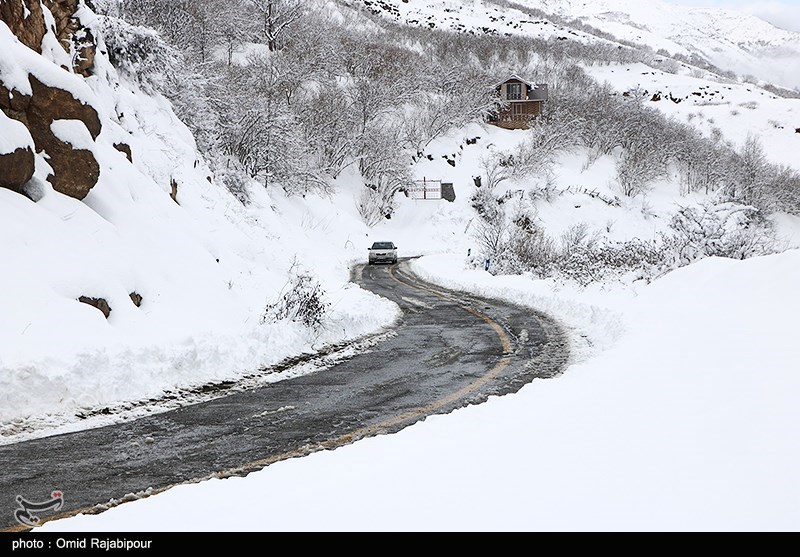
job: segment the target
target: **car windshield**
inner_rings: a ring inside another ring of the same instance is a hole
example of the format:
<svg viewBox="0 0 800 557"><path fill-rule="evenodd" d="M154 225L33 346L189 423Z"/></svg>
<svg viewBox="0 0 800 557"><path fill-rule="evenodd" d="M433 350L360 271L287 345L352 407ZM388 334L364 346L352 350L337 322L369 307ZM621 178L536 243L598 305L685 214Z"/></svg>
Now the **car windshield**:
<svg viewBox="0 0 800 557"><path fill-rule="evenodd" d="M393 249L394 245L390 242L376 242L373 244L371 249Z"/></svg>

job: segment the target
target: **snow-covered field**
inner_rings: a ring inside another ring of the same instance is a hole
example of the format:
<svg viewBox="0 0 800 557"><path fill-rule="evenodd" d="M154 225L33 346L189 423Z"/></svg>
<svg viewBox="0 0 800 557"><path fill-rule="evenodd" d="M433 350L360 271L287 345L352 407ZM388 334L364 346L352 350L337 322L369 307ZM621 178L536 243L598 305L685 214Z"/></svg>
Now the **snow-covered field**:
<svg viewBox="0 0 800 557"><path fill-rule="evenodd" d="M95 516L81 516L45 524L42 531L191 530L337 531L348 530L483 531L796 531L800 525L800 483L796 471L800 465L798 346L795 323L800 311L800 250L743 261L707 259L633 291L584 294L620 317L625 329L614 346L598 356L571 366L559 379L534 381L517 394L428 419L393 435L368 439L345 447L279 463L245 477L177 487L156 496L126 504ZM462 269L461 258L441 256L422 259L417 268L449 286L474 289L526 303L540 286Z"/></svg>

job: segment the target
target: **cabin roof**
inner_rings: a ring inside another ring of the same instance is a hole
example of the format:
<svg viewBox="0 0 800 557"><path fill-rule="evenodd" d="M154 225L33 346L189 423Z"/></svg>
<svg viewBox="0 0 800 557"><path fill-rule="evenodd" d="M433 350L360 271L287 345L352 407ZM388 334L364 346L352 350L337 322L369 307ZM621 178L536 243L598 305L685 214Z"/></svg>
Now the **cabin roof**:
<svg viewBox="0 0 800 557"><path fill-rule="evenodd" d="M528 96L529 96L529 100L539 100L543 101L548 99L548 84L538 84L523 78L516 74L513 74L494 86L498 87L513 80L525 83L530 89Z"/></svg>

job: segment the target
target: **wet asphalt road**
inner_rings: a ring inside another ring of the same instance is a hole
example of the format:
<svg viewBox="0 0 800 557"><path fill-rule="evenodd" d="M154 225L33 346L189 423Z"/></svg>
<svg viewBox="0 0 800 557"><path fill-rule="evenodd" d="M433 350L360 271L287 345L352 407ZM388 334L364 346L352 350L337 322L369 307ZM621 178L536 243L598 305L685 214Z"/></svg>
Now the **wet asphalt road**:
<svg viewBox="0 0 800 557"><path fill-rule="evenodd" d="M44 501L56 488L65 494L60 516L102 509L109 501L151 489L156 492L177 484L215 476L244 474L280 460L350 443L366 436L397 431L433 413L445 413L462 406L485 401L488 396L514 392L533 379L553 377L562 371L568 358L566 340L557 325L545 316L511 305L448 292L419 281L402 262L398 265L357 267L353 272L354 282L399 304L403 311L395 336L360 354L329 369L116 425L0 446L0 529L19 528L14 518L17 494L31 501ZM43 520L54 515L43 512Z"/></svg>

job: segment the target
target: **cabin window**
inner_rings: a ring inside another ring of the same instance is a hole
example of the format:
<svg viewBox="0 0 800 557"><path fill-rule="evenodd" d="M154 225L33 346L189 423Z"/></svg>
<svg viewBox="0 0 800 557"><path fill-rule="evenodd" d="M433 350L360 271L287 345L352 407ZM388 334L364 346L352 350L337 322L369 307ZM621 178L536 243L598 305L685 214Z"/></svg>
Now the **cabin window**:
<svg viewBox="0 0 800 557"><path fill-rule="evenodd" d="M510 83L506 85L506 92L508 100L522 100L522 83Z"/></svg>
<svg viewBox="0 0 800 557"><path fill-rule="evenodd" d="M517 120L523 118L527 112L526 109L525 103L516 103L511 106L512 110L512 119Z"/></svg>

